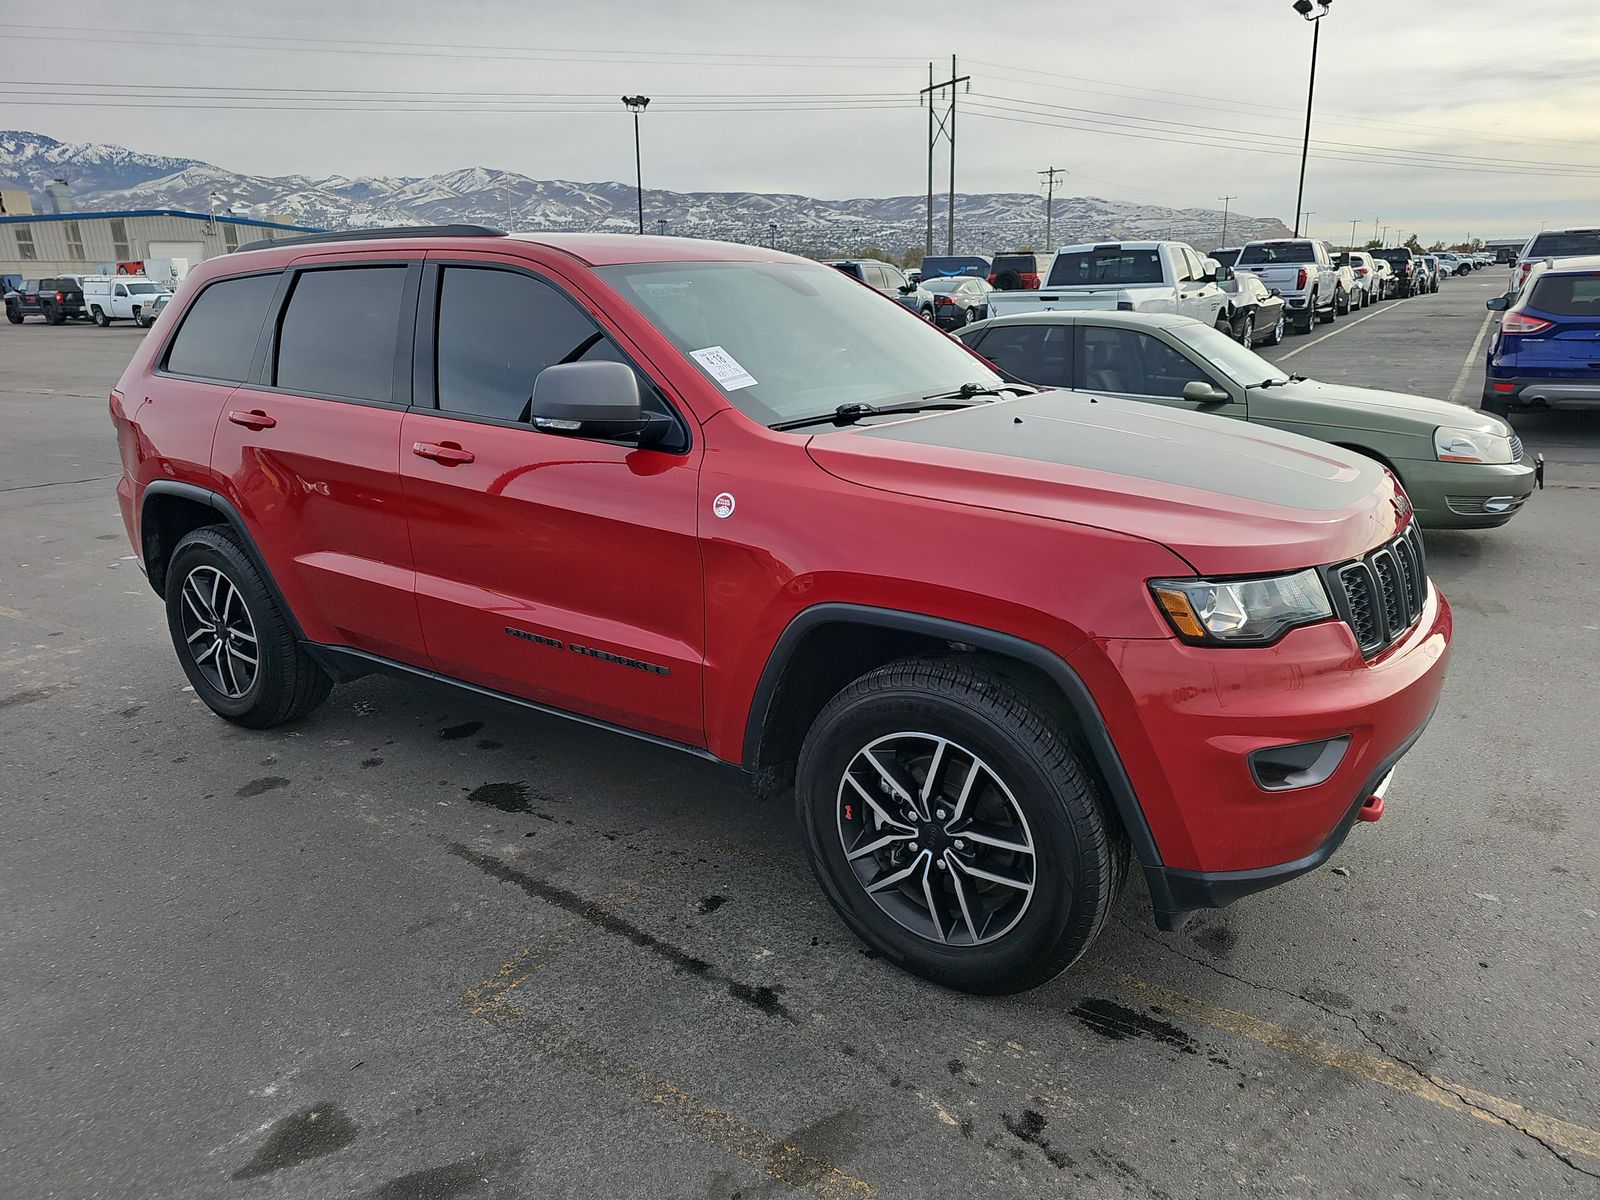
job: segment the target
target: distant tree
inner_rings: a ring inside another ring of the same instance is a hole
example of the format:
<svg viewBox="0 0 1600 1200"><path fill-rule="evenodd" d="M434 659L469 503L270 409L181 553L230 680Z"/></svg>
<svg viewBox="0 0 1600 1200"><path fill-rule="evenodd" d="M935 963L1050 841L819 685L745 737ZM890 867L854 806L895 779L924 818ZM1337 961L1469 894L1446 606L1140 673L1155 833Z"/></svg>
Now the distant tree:
<svg viewBox="0 0 1600 1200"><path fill-rule="evenodd" d="M877 246L867 246L860 251L858 257L865 258L870 258L893 264L897 261L893 255Z"/></svg>
<svg viewBox="0 0 1600 1200"><path fill-rule="evenodd" d="M1442 239L1434 242L1428 249L1428 253L1438 253L1445 250L1445 245Z"/></svg>
<svg viewBox="0 0 1600 1200"><path fill-rule="evenodd" d="M901 253L898 262L902 268L915 268L919 266L925 253L924 249L919 246L905 248Z"/></svg>
<svg viewBox="0 0 1600 1200"><path fill-rule="evenodd" d="M1416 234L1413 231L1402 244L1416 253L1423 253L1425 252Z"/></svg>
<svg viewBox="0 0 1600 1200"><path fill-rule="evenodd" d="M1363 249L1370 251L1383 248L1382 240L1374 238L1367 241Z"/></svg>

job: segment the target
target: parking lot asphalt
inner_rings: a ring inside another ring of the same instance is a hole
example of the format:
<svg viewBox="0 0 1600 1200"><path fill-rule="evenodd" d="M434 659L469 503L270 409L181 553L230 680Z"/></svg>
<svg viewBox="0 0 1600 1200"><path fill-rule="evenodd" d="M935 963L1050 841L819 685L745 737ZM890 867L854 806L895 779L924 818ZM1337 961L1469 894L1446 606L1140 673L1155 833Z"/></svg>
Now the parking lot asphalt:
<svg viewBox="0 0 1600 1200"><path fill-rule="evenodd" d="M1431 567L1459 622L1450 678L1438 717L1399 770L1381 823L1360 826L1323 870L1160 935L1136 881L1087 959L1052 985L993 1000L945 992L873 960L830 911L804 865L787 805L755 803L722 771L639 742L475 701L424 683L372 677L341 687L307 720L270 732L245 732L213 717L184 685L157 601L130 558L112 490L119 467L106 409L107 393L142 332L0 324L0 1190L6 1197L745 1197L1191 1196L1534 1197L1600 1195L1600 824L1596 801L1600 414L1526 419L1519 429L1551 458L1551 484L1505 530L1430 535ZM1476 401L1484 308L1502 273L1494 268L1429 296L1367 310L1268 353L1315 377Z"/></svg>

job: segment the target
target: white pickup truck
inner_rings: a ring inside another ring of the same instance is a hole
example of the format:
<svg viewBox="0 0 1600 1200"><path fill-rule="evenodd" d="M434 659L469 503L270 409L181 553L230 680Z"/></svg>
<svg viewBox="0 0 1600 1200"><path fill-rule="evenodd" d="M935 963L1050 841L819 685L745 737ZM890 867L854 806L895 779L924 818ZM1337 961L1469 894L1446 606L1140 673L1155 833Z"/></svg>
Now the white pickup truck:
<svg viewBox="0 0 1600 1200"><path fill-rule="evenodd" d="M170 290L141 276L85 276L82 280L85 312L103 329L117 319L131 319L144 328L153 323L154 304L158 297L171 295Z"/></svg>
<svg viewBox="0 0 1600 1200"><path fill-rule="evenodd" d="M1052 310L1083 309L1174 313L1216 325L1228 297L1217 285L1218 264L1201 256L1185 243L1165 241L1128 241L1066 246L1056 252L1045 280L1038 290L989 293L989 313L995 317Z"/></svg>
<svg viewBox="0 0 1600 1200"><path fill-rule="evenodd" d="M1270 289L1274 289L1283 297L1286 314L1297 332L1309 333L1315 322L1332 323L1339 314L1349 312L1351 300L1325 242L1306 238L1255 240L1246 244L1234 266L1236 273L1251 273Z"/></svg>

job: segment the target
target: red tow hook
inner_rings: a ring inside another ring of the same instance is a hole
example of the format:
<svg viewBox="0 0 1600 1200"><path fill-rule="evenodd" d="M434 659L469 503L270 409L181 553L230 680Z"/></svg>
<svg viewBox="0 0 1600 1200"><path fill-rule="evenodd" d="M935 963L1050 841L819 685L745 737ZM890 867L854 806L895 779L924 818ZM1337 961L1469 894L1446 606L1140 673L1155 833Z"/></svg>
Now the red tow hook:
<svg viewBox="0 0 1600 1200"><path fill-rule="evenodd" d="M1373 793L1367 798L1358 812L1358 819L1367 822L1376 822L1383 816L1385 809L1385 794L1394 775L1391 771L1379 784Z"/></svg>

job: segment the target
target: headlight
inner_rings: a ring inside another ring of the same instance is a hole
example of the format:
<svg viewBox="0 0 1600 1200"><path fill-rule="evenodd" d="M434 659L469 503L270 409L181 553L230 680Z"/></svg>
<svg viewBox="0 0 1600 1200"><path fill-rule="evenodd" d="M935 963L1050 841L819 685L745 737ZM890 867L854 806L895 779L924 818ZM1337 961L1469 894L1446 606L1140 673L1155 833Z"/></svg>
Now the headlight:
<svg viewBox="0 0 1600 1200"><path fill-rule="evenodd" d="M1509 437L1478 431L1445 427L1439 427L1434 434L1436 457L1440 462L1454 462L1496 464L1508 464L1514 461Z"/></svg>
<svg viewBox="0 0 1600 1200"><path fill-rule="evenodd" d="M1192 580L1154 580L1149 583L1158 604L1182 639L1195 644L1258 644L1274 641L1290 628L1332 617L1332 607L1320 577L1313 568L1292 574L1265 578L1224 581Z"/></svg>

